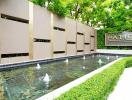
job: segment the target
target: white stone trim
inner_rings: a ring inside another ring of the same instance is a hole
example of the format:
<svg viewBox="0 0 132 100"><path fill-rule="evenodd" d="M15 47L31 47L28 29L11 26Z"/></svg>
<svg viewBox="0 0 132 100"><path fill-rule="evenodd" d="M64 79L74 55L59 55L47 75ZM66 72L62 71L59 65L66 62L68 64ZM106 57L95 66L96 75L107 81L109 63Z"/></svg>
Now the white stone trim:
<svg viewBox="0 0 132 100"><path fill-rule="evenodd" d="M115 50L103 49L97 49L96 52L99 53L105 53L118 54L132 54L132 50Z"/></svg>
<svg viewBox="0 0 132 100"><path fill-rule="evenodd" d="M82 77L75 80L57 89L41 97L35 100L52 100L58 97L62 94L74 87L79 85L80 84L84 82L88 79L95 75L96 74L102 71L110 66L116 62L122 59L123 58L120 58L116 60L98 69L90 73L83 76Z"/></svg>

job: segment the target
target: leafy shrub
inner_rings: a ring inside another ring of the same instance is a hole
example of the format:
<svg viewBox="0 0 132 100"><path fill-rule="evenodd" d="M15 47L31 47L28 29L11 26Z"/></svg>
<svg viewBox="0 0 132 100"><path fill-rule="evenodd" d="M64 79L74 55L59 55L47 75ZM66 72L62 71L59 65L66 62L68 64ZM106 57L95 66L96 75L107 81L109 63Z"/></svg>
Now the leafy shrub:
<svg viewBox="0 0 132 100"><path fill-rule="evenodd" d="M37 5L39 5L43 7L45 7L46 5L46 3L48 3L47 7L48 9L49 10L54 13L55 13L60 16L63 17L65 17L67 13L67 10L65 6L67 6L60 1L62 0L28 0L30 1Z"/></svg>
<svg viewBox="0 0 132 100"><path fill-rule="evenodd" d="M126 64L126 68L132 67L132 58L128 60L127 60Z"/></svg>
<svg viewBox="0 0 132 100"><path fill-rule="evenodd" d="M55 0L53 1L49 4L48 9L54 13L56 13L58 15L63 17L66 16L66 11L67 13L66 7L59 1L61 0Z"/></svg>
<svg viewBox="0 0 132 100"><path fill-rule="evenodd" d="M130 59L132 59L132 58L129 57L125 58L115 63L108 68L97 74L92 77L85 82L81 84L80 85L73 88L67 92L63 94L55 100L106 100L109 94L114 88L114 87L116 84L120 76L124 70L125 68L126 62Z"/></svg>
<svg viewBox="0 0 132 100"><path fill-rule="evenodd" d="M46 0L28 0L32 2L34 2L32 3L42 6L46 5L45 4Z"/></svg>
<svg viewBox="0 0 132 100"><path fill-rule="evenodd" d="M100 49L104 49L108 47L105 47L105 33L107 33L103 30L98 30L97 33L97 48Z"/></svg>

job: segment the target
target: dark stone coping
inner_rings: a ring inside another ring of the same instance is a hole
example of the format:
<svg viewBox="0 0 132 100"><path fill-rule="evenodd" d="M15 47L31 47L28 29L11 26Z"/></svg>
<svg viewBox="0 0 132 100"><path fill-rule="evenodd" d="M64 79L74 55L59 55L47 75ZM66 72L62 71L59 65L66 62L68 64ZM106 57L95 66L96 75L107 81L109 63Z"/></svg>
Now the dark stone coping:
<svg viewBox="0 0 132 100"><path fill-rule="evenodd" d="M41 60L37 60L24 62L9 64L1 64L0 67L0 72L2 70L6 70L14 68L22 68L30 65L39 64L37 63L42 64L47 64L52 62L61 61L67 59L67 58L70 59L78 58L83 56L85 55L79 55L75 56L71 56L58 58L47 59ZM89 56L93 54L91 54L86 54L86 56Z"/></svg>
<svg viewBox="0 0 132 100"><path fill-rule="evenodd" d="M1 64L0 67L0 72L3 71L8 71L10 69L25 68L29 66L30 65L34 65L39 63L40 64L47 64L53 62L60 61L64 60L68 58L68 59L72 59L81 57L86 56L97 55L101 54L99 55L108 55L115 56L113 55L117 56L116 55L124 57L128 56L132 56L132 55L124 54L119 54L105 53L93 53L91 54L87 54L81 55L71 56L58 58L46 59L42 60L38 60L23 62L19 63L7 64Z"/></svg>

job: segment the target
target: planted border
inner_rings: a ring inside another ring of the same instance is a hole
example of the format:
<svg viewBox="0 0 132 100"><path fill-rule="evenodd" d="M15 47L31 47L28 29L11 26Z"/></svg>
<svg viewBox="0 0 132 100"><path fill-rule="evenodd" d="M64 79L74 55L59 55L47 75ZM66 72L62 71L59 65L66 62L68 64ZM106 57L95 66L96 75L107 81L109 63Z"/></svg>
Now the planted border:
<svg viewBox="0 0 132 100"><path fill-rule="evenodd" d="M55 100L106 100L111 91L115 88L114 87L116 84L119 78L123 71L124 71L125 67L127 67L126 64L128 61L132 61L132 57L129 57L125 58L115 63L108 68L97 74L92 77L83 83L78 86L73 88L67 92L63 94Z"/></svg>
<svg viewBox="0 0 132 100"><path fill-rule="evenodd" d="M126 61L126 68L132 67L132 57Z"/></svg>

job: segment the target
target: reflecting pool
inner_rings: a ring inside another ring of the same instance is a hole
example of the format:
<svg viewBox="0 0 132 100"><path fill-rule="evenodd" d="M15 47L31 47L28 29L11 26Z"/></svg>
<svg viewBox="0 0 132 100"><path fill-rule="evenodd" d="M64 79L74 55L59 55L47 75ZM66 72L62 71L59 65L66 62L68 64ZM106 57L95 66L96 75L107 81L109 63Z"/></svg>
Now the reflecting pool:
<svg viewBox="0 0 132 100"><path fill-rule="evenodd" d="M50 92L72 81L78 78L95 70L115 60L119 58L119 57L111 55L107 55L95 54L94 55L90 55L82 56L75 58L71 58L58 61L54 61L47 63L41 63L29 65L25 66L27 67L19 68L8 69L3 71L0 71L0 100L33 100L42 96L45 94Z"/></svg>

